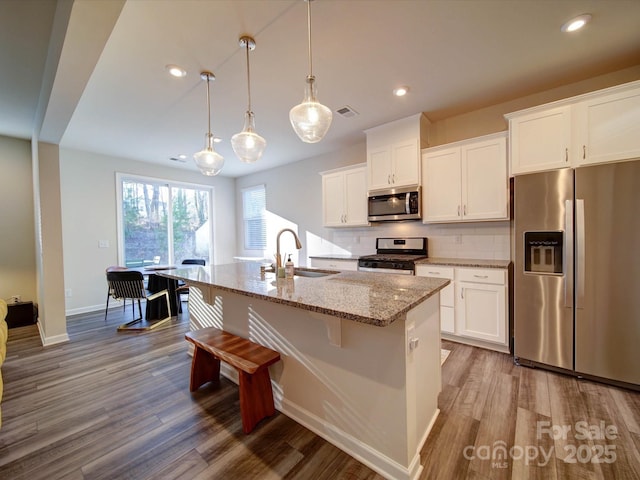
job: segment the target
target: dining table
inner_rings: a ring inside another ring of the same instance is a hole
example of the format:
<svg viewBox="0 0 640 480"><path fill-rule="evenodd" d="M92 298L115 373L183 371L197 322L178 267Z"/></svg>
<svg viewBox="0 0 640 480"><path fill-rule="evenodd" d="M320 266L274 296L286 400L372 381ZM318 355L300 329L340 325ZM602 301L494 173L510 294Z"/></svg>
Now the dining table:
<svg viewBox="0 0 640 480"><path fill-rule="evenodd" d="M166 289L169 294L169 304L171 312L167 312L167 308L165 303L160 301L150 301L146 303L145 318L148 320L153 320L165 318L168 316L176 316L183 311L182 309L178 291L178 280L173 279L156 274L157 272L176 269L178 267L171 265L149 265L151 266L133 267L129 267L124 271L136 271L142 273L147 279L147 290L152 294Z"/></svg>

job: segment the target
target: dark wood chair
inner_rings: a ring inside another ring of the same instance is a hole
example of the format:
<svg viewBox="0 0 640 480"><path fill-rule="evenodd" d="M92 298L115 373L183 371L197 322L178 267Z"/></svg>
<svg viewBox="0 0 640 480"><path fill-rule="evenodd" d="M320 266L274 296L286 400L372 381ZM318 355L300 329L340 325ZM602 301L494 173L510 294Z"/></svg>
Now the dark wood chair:
<svg viewBox="0 0 640 480"><path fill-rule="evenodd" d="M138 302L139 317L118 327L118 331L131 330L135 331L150 330L159 326L171 320L171 310L168 290L166 289L150 294L146 289L144 283L144 277L142 273L138 271L118 270L110 270L108 268L106 273L109 291L105 313L105 321L107 320L109 297L123 300L132 299L132 315L135 316L135 308L133 304L134 299ZM165 299L168 316L153 322L142 317L141 300L144 299L149 302L163 297Z"/></svg>

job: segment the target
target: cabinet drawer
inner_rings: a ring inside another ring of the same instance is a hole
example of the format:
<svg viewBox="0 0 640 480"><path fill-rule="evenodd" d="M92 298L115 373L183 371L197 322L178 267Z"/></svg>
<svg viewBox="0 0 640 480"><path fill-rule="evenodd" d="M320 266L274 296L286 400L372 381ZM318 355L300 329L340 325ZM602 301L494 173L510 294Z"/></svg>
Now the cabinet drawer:
<svg viewBox="0 0 640 480"><path fill-rule="evenodd" d="M317 268L332 269L336 270L357 271L358 267L358 263L357 260L347 260L329 259L325 259L311 258L311 266Z"/></svg>
<svg viewBox="0 0 640 480"><path fill-rule="evenodd" d="M416 276L426 276L433 277L446 278L452 280L454 279L454 268L450 267L437 266L433 265L416 265Z"/></svg>
<svg viewBox="0 0 640 480"><path fill-rule="evenodd" d="M506 285L506 279L507 271L502 269L485 269L463 268L458 268L456 271L456 280L465 282L482 283L502 285Z"/></svg>

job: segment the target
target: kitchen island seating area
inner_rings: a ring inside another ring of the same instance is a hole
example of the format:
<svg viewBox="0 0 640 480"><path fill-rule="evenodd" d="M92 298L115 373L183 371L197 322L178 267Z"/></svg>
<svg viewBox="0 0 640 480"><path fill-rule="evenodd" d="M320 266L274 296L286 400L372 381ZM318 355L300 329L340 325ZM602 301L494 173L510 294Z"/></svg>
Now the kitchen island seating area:
<svg viewBox="0 0 640 480"><path fill-rule="evenodd" d="M271 382L268 367L280 360L280 353L243 338L213 327L185 333L185 338L195 346L192 362L190 380L190 392L194 391L207 382L219 384L221 360L237 369L239 380L239 396L243 430L246 434L250 433L260 420L275 414L275 409Z"/></svg>

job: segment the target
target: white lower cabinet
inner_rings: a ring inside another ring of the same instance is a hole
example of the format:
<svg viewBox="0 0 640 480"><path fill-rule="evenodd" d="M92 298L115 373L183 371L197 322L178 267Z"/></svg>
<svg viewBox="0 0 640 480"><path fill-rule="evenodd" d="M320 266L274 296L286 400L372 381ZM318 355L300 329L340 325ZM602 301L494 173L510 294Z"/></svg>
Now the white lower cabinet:
<svg viewBox="0 0 640 480"><path fill-rule="evenodd" d="M455 295L454 288L454 268L450 267L427 265L417 265L416 270L416 275L449 279L452 282L440 291L440 305L441 327L441 332L455 334L454 299Z"/></svg>
<svg viewBox="0 0 640 480"><path fill-rule="evenodd" d="M445 339L492 349L509 353L508 292L508 269L499 269L447 267L431 265L417 265L416 275L451 279L452 283L440 292L441 331Z"/></svg>
<svg viewBox="0 0 640 480"><path fill-rule="evenodd" d="M356 260L335 259L323 258L311 258L311 267L315 268L319 268L333 270L358 271L358 261Z"/></svg>

